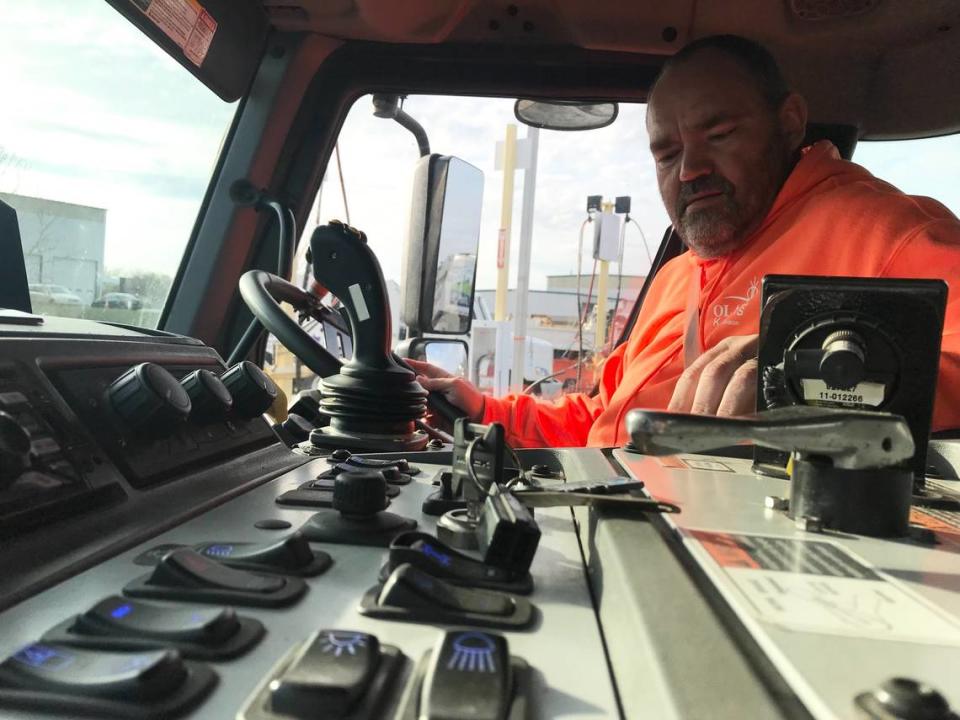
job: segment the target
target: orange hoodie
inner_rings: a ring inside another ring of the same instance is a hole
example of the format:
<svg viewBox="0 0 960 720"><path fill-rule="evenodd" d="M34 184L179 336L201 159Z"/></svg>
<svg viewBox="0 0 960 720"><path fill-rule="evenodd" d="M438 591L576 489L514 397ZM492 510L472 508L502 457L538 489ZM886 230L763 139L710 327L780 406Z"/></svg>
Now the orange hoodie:
<svg viewBox="0 0 960 720"><path fill-rule="evenodd" d="M940 203L929 198L909 196L875 177L859 165L841 159L834 146L823 140L807 148L777 196L765 220L740 249L727 256L705 261L689 251L665 264L652 283L629 339L613 351L602 367L598 395L570 394L550 404L525 395L486 399L483 422L501 422L507 430L509 443L522 447L563 446L617 446L627 441L623 418L634 407L666 408L683 367L683 349L689 282L699 282L699 345L706 350L728 336L758 333L761 280L767 274L788 274L945 279L949 286L933 430L960 426L960 221Z"/></svg>

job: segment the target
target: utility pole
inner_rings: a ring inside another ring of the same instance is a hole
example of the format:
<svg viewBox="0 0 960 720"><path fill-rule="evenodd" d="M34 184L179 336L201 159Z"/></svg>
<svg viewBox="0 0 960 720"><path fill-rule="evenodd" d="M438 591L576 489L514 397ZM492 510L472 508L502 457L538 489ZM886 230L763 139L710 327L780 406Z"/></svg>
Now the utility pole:
<svg viewBox="0 0 960 720"><path fill-rule="evenodd" d="M596 315L594 352L600 352L605 344L606 336L607 291L609 272L609 260L598 259L599 276L597 287L597 299L595 307ZM605 202L603 208L603 213L612 213L615 203Z"/></svg>
<svg viewBox="0 0 960 720"><path fill-rule="evenodd" d="M516 125L510 123L507 127L505 140L502 145L503 149L502 156L498 155L503 172L503 185L501 219L498 241L497 265L498 273L496 291L494 320L505 321L507 317L508 301L509 261L511 228L513 207L514 173L516 162L516 144L517 130Z"/></svg>
<svg viewBox="0 0 960 720"><path fill-rule="evenodd" d="M538 144L539 128L530 127L524 140L523 162L524 178L518 263L518 271L514 317L514 336L513 369L511 391L522 392L525 373L526 343L528 312L528 300L532 243L532 232L535 198L538 155Z"/></svg>

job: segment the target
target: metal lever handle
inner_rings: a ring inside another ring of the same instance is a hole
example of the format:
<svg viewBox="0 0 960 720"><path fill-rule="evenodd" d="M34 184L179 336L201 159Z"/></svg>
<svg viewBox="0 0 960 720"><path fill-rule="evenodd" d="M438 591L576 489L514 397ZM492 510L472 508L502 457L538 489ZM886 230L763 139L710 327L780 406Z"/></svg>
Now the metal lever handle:
<svg viewBox="0 0 960 720"><path fill-rule="evenodd" d="M792 406L765 411L755 415L727 418L635 409L626 415L626 427L631 439L629 448L651 455L704 451L745 442L806 456L829 457L836 468L853 469L881 468L894 465L912 457L915 451L914 442L907 423L901 416L885 413L802 406Z"/></svg>

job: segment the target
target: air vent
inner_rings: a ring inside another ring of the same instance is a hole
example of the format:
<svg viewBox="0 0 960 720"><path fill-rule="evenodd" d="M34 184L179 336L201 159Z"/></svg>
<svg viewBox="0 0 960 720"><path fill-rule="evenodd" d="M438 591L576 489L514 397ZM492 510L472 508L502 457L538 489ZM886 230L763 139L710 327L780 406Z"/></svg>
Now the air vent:
<svg viewBox="0 0 960 720"><path fill-rule="evenodd" d="M788 0L789 8L795 16L803 20L814 21L856 16L875 10L881 4L882 0Z"/></svg>

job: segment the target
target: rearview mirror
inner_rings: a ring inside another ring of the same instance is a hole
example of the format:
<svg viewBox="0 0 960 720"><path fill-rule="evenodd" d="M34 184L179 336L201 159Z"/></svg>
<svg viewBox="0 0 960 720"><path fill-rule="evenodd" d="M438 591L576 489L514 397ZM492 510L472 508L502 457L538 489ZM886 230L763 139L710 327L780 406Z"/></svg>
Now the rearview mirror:
<svg viewBox="0 0 960 720"><path fill-rule="evenodd" d="M410 228L405 248L404 275L402 284L402 322L414 331L444 334L464 334L470 331L475 282L484 179L482 171L458 158L433 154L421 158L416 166Z"/></svg>
<svg viewBox="0 0 960 720"><path fill-rule="evenodd" d="M468 347L466 341L450 338L412 338L401 343L396 350L397 355L403 358L409 358L428 362L454 375L466 377L468 373Z"/></svg>
<svg viewBox="0 0 960 720"><path fill-rule="evenodd" d="M516 118L525 124L536 128L565 131L589 130L602 128L612 124L618 115L618 104L612 102L592 103L576 101L548 101L524 99L517 99L514 109Z"/></svg>

